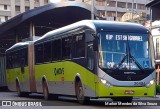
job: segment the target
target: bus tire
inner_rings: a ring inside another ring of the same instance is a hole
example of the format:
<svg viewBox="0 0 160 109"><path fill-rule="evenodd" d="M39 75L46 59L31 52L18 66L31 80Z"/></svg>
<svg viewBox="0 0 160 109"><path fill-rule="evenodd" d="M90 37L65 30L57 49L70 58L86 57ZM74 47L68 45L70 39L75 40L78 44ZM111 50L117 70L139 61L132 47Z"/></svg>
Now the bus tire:
<svg viewBox="0 0 160 109"><path fill-rule="evenodd" d="M19 97L28 97L29 96L29 92L22 92L20 86L19 82L18 81L17 79L16 81L16 87L17 93Z"/></svg>
<svg viewBox="0 0 160 109"><path fill-rule="evenodd" d="M75 89L77 100L80 104L88 104L90 100L90 98L89 97L85 97L84 94L83 85L82 87L82 83L79 79L79 81L76 81L75 85Z"/></svg>
<svg viewBox="0 0 160 109"><path fill-rule="evenodd" d="M16 81L16 87L17 93L19 97L22 97L23 93L21 92L20 85L17 79Z"/></svg>
<svg viewBox="0 0 160 109"><path fill-rule="evenodd" d="M49 93L47 83L45 79L43 82L43 95L45 100L49 100Z"/></svg>

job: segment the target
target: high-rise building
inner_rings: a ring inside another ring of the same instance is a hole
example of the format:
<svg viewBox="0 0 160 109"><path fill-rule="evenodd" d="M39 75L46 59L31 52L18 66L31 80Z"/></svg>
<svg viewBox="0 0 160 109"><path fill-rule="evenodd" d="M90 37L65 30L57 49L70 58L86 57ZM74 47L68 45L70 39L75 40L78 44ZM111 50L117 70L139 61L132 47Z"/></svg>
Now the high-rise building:
<svg viewBox="0 0 160 109"><path fill-rule="evenodd" d="M144 6L149 2L151 1L149 0L96 0L95 5L95 6L98 11L98 15L106 19L107 20L121 20L122 16L126 13L132 13L134 15L141 16L144 12L145 16L149 15L149 9L148 9Z"/></svg>
<svg viewBox="0 0 160 109"><path fill-rule="evenodd" d="M146 18L148 14L149 16L149 9L144 6L152 0L94 0L94 5L97 10L97 12L98 16L104 19L109 20L121 20L122 16L126 13L132 13L134 17L136 14L137 16L141 16L145 14L145 16ZM63 1L78 1L87 3L92 4L93 0L60 0Z"/></svg>
<svg viewBox="0 0 160 109"><path fill-rule="evenodd" d="M19 14L29 10L37 7L42 6L48 3L48 0L0 0L0 23L2 23L15 16Z"/></svg>

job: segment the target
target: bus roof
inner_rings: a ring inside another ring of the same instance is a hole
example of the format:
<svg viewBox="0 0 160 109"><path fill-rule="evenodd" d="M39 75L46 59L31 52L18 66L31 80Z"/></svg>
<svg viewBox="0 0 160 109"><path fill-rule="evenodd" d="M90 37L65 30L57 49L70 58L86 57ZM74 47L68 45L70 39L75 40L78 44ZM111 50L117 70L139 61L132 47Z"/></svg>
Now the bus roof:
<svg viewBox="0 0 160 109"><path fill-rule="evenodd" d="M13 51L16 50L23 48L28 47L28 46L31 41L27 41L29 42L20 42L13 45L13 46L6 50L6 54L7 52L11 52L13 49Z"/></svg>
<svg viewBox="0 0 160 109"><path fill-rule="evenodd" d="M97 21L96 20L94 21L93 22L96 27L96 30L99 31L101 31L103 28L103 31L109 31L118 32L133 33L131 32L136 33L148 33L149 30L145 27L142 25L137 23L125 22L110 21L103 21L105 20Z"/></svg>
<svg viewBox="0 0 160 109"><path fill-rule="evenodd" d="M40 43L46 40L47 39L56 38L58 34L65 33L70 31L74 32L75 31L79 28L89 28L95 32L96 33L98 31L108 31L113 32L111 31L116 32L123 32L128 33L126 32L135 33L144 33L144 34L149 32L149 30L143 26L139 24L126 22L107 21L101 20L83 20L78 22L67 26L54 30L47 33L43 36L37 40L35 40L34 43ZM14 45L8 49L7 48L6 52L10 52L12 50L19 49L23 47L27 47L30 42L32 42L34 41L30 41L26 42L21 42Z"/></svg>
<svg viewBox="0 0 160 109"><path fill-rule="evenodd" d="M148 29L143 26L139 24L126 22L120 22L112 21L96 20L83 20L78 22L67 26L54 30L47 33L43 36L34 42L37 43L42 42L47 39L50 38L48 39L52 38L56 38L58 34L65 33L70 31L74 32L75 29L75 31L79 28L89 28L94 31L96 32L99 31L104 31L117 32L134 33L148 33L149 31Z"/></svg>

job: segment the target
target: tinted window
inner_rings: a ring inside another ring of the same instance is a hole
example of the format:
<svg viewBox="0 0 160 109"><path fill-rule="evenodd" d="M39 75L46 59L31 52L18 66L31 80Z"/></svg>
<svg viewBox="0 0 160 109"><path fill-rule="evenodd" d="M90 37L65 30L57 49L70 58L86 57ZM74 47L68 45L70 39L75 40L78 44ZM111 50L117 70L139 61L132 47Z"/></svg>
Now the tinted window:
<svg viewBox="0 0 160 109"><path fill-rule="evenodd" d="M73 43L73 56L74 58L85 57L85 34L83 33L75 35L74 34Z"/></svg>
<svg viewBox="0 0 160 109"><path fill-rule="evenodd" d="M61 39L56 39L58 40L54 40L52 43L52 60L55 61L62 59L61 58Z"/></svg>
<svg viewBox="0 0 160 109"><path fill-rule="evenodd" d="M43 44L38 44L40 45L36 45L35 48L35 62L38 63L43 63Z"/></svg>
<svg viewBox="0 0 160 109"><path fill-rule="evenodd" d="M94 63L93 58L93 53L94 55L93 50L93 44L88 44L87 49L87 65L89 69L93 70Z"/></svg>
<svg viewBox="0 0 160 109"><path fill-rule="evenodd" d="M24 65L22 66L27 66L28 64L28 50L29 49L25 48L20 50L20 54L21 66Z"/></svg>
<svg viewBox="0 0 160 109"><path fill-rule="evenodd" d="M7 54L6 57L7 62L6 65L7 63L6 67L9 68L17 68L23 66L27 66L28 64L28 49L26 48L22 49L21 49Z"/></svg>
<svg viewBox="0 0 160 109"><path fill-rule="evenodd" d="M70 59L71 58L71 54L72 40L72 36L64 38L62 40L62 55L63 59Z"/></svg>
<svg viewBox="0 0 160 109"><path fill-rule="evenodd" d="M19 51L15 51L13 54L12 60L13 58L12 63L13 61L13 67L16 68L20 66L20 56Z"/></svg>
<svg viewBox="0 0 160 109"><path fill-rule="evenodd" d="M10 53L6 55L6 65L7 69L12 68L12 58L11 53Z"/></svg>
<svg viewBox="0 0 160 109"><path fill-rule="evenodd" d="M49 42L45 42L47 43L44 43L44 62L51 62L51 54L52 56L51 51L51 44L53 43Z"/></svg>

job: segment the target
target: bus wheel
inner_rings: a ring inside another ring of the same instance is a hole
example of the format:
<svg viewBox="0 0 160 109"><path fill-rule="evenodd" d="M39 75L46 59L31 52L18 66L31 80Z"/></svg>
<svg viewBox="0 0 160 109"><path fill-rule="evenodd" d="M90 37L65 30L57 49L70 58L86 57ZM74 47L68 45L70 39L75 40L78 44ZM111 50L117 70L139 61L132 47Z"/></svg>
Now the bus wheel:
<svg viewBox="0 0 160 109"><path fill-rule="evenodd" d="M19 82L17 80L16 82L16 88L18 96L21 97L23 95L21 91Z"/></svg>
<svg viewBox="0 0 160 109"><path fill-rule="evenodd" d="M80 104L87 104L89 101L90 100L89 97L85 97L84 94L83 86L82 85L81 81L77 81L75 85L75 88L77 100Z"/></svg>
<svg viewBox="0 0 160 109"><path fill-rule="evenodd" d="M44 81L43 84L43 92L44 98L45 100L49 100L49 94L48 87L46 81Z"/></svg>

